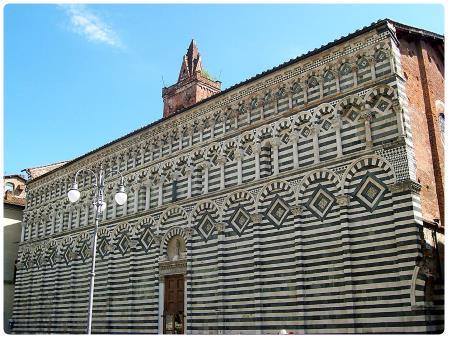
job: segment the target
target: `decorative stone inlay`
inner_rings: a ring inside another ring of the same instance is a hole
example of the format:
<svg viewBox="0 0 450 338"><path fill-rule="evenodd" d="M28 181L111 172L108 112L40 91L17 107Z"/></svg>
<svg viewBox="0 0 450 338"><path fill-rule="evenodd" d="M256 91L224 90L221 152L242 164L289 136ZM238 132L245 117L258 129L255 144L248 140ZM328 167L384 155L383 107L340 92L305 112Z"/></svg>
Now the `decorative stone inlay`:
<svg viewBox="0 0 450 338"><path fill-rule="evenodd" d="M212 234L215 227L215 223L213 219L211 218L209 214L205 214L201 220L198 223L197 231L206 242Z"/></svg>
<svg viewBox="0 0 450 338"><path fill-rule="evenodd" d="M184 234L187 239L191 238L193 233L193 228L189 226L184 228L183 229ZM157 238L157 243L160 243L160 239Z"/></svg>
<svg viewBox="0 0 450 338"><path fill-rule="evenodd" d="M300 132L301 135L305 138L307 138L311 133L311 131L309 127L307 126L305 126L305 128L304 126Z"/></svg>
<svg viewBox="0 0 450 338"><path fill-rule="evenodd" d="M300 205L295 205L297 206L293 206L290 208L291 212L294 216L298 216L301 215L305 208L304 206Z"/></svg>
<svg viewBox="0 0 450 338"><path fill-rule="evenodd" d="M116 247L117 247L119 251L123 256L130 248L130 243L127 235L126 234L122 234L122 235L118 242Z"/></svg>
<svg viewBox="0 0 450 338"><path fill-rule="evenodd" d="M143 232L143 234L139 237L138 242L145 252L147 252L155 241L155 238L150 229L147 226Z"/></svg>
<svg viewBox="0 0 450 338"><path fill-rule="evenodd" d="M346 194L342 194L337 196L336 195L336 200L337 204L341 206L345 206L349 205L351 196Z"/></svg>
<svg viewBox="0 0 450 338"><path fill-rule="evenodd" d="M260 224L262 221L262 215L258 213L254 213L250 215L252 223L256 224Z"/></svg>
<svg viewBox="0 0 450 338"><path fill-rule="evenodd" d="M221 222L218 223L217 224L216 222L215 227L218 233L222 233L224 231L225 227L225 223Z"/></svg>
<svg viewBox="0 0 450 338"><path fill-rule="evenodd" d="M387 186L389 190L393 193L403 192L406 191L410 191L416 194L419 194L421 190L421 184L415 181L411 180L404 180L404 181L391 184Z"/></svg>
<svg viewBox="0 0 450 338"><path fill-rule="evenodd" d="M68 245L65 249L62 256L63 259L66 264L67 266L73 258L74 255L73 254L70 246Z"/></svg>
<svg viewBox="0 0 450 338"><path fill-rule="evenodd" d="M346 63L343 65L342 66L340 70L340 74L343 76L350 74L352 71L352 66L351 68L350 64Z"/></svg>
<svg viewBox="0 0 450 338"><path fill-rule="evenodd" d="M34 255L33 262L36 267L40 268L44 261L44 259L42 249L39 249L35 251Z"/></svg>
<svg viewBox="0 0 450 338"><path fill-rule="evenodd" d="M98 245L98 251L97 251L101 257L102 258L103 258L110 252L111 248L106 237L104 237L100 239L100 243Z"/></svg>
<svg viewBox="0 0 450 338"><path fill-rule="evenodd" d="M357 123L359 119L360 113L359 109L358 111L353 105L352 107L348 109L344 115L344 118L348 120L353 125Z"/></svg>
<svg viewBox="0 0 450 338"><path fill-rule="evenodd" d="M336 200L334 196L327 192L327 191L320 183L314 191L307 203L306 207L318 218L323 221L331 209Z"/></svg>
<svg viewBox="0 0 450 338"><path fill-rule="evenodd" d="M89 240L87 240L83 242L80 249L78 253L80 258L81 258L83 262L89 257L91 252L90 251Z"/></svg>
<svg viewBox="0 0 450 338"><path fill-rule="evenodd" d="M378 100L374 107L374 111L375 110L382 114L386 113L392 105L392 104L389 100L382 96L378 99Z"/></svg>
<svg viewBox="0 0 450 338"><path fill-rule="evenodd" d="M50 251L47 258L49 263L51 264L49 265L53 267L53 266L56 262L57 248L55 247L51 249L50 250Z"/></svg>
<svg viewBox="0 0 450 338"><path fill-rule="evenodd" d="M290 207L285 204L285 203L280 197L276 196L272 201L270 207L269 205L268 211L266 215L269 222L273 224L276 228L278 228L285 222L290 210Z"/></svg>
<svg viewBox="0 0 450 338"><path fill-rule="evenodd" d="M329 120L325 120L322 124L322 128L326 131L328 131L331 127L332 125L330 121Z"/></svg>
<svg viewBox="0 0 450 338"><path fill-rule="evenodd" d="M367 209L372 212L377 207L383 196L386 191L386 187L384 183L371 173L367 173L361 180L359 186L355 189L355 193L354 195L361 203Z"/></svg>
<svg viewBox="0 0 450 338"><path fill-rule="evenodd" d="M230 223L231 226L235 231L238 235L241 235L245 229L249 224L251 220L250 216L246 210L240 207L235 212L231 218Z"/></svg>

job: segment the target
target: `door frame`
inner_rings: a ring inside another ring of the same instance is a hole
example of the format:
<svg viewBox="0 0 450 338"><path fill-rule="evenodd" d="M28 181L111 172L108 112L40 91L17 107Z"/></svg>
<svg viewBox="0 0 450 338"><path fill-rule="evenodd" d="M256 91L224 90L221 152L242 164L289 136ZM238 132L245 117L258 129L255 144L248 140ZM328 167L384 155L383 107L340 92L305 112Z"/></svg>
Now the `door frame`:
<svg viewBox="0 0 450 338"><path fill-rule="evenodd" d="M183 324L184 328L184 334L187 334L187 282L186 273L175 273L171 274L164 274L159 276L159 283L158 292L159 296L158 307L158 334L164 334L164 320L165 290L165 278L175 274L183 276L184 280L184 320Z"/></svg>

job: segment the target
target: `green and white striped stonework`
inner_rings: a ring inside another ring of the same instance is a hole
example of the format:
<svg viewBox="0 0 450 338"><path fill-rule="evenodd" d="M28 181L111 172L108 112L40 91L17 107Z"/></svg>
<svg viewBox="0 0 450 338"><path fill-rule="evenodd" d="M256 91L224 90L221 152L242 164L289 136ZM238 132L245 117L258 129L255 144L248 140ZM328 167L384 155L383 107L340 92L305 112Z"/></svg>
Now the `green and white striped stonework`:
<svg viewBox="0 0 450 338"><path fill-rule="evenodd" d="M86 326L89 280L91 233L93 226L93 209L90 200L92 177L82 175L79 184L82 197L74 206L68 203L66 195L75 172L80 168L122 170L126 180L128 200L124 206L116 206L113 199L118 183L116 175L107 181L107 208L100 223L98 243L92 332L97 333L162 333L164 276L172 268L167 259L167 247L171 238L178 235L187 245L177 267L186 277L185 332L193 334L276 333L283 329L296 333L377 333L436 332L443 328L443 306L431 306L424 301L424 269L416 265L422 255L422 233L420 185L415 182L411 129L398 49L386 24L360 34L236 88L91 153L29 184L18 267L14 309L14 333L83 333Z"/></svg>

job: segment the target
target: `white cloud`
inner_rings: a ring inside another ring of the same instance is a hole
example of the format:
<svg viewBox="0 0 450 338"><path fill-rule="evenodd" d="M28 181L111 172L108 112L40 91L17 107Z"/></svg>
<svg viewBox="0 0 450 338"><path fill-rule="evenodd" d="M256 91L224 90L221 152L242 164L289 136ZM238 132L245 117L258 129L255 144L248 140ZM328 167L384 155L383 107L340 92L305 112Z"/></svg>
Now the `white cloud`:
<svg viewBox="0 0 450 338"><path fill-rule="evenodd" d="M61 6L69 18L70 22L70 28L76 33L85 37L90 41L99 43L103 43L118 48L123 48L123 44L115 31L97 15L93 14L85 5L61 5Z"/></svg>

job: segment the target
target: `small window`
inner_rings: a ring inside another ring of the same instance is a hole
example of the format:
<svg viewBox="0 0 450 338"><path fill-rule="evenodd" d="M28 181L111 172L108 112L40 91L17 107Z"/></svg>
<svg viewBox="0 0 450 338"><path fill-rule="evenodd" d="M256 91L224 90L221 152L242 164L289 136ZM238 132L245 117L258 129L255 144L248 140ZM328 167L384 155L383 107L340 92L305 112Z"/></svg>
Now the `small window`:
<svg viewBox="0 0 450 338"><path fill-rule="evenodd" d="M15 188L13 183L9 182L7 182L5 188L6 191L9 191L14 192L14 188Z"/></svg>
<svg viewBox="0 0 450 338"><path fill-rule="evenodd" d="M445 117L444 113L440 113L439 115L439 119L440 129L443 136L445 132Z"/></svg>

